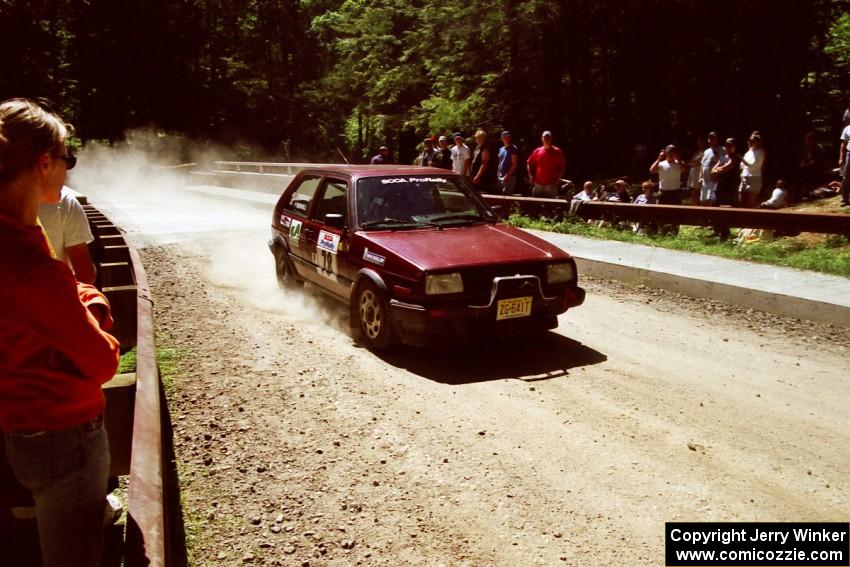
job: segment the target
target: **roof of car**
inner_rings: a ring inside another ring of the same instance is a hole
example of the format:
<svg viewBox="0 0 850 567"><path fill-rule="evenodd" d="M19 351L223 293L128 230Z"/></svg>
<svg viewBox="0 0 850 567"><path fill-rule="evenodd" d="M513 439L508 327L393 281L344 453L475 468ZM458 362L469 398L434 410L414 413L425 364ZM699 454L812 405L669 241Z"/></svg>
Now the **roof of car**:
<svg viewBox="0 0 850 567"><path fill-rule="evenodd" d="M302 172L311 172L334 173L360 178L367 177L380 177L402 175L408 176L411 175L456 175L453 171L439 168L404 165L363 165L359 164L351 165L318 165L314 167L308 167L302 170Z"/></svg>

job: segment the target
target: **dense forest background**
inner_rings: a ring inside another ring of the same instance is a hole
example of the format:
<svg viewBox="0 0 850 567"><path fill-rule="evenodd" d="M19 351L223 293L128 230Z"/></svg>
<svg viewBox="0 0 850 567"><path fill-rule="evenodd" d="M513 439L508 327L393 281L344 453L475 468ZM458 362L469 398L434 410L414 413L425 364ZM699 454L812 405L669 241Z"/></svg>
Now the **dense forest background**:
<svg viewBox="0 0 850 567"><path fill-rule="evenodd" d="M336 147L359 162L386 143L400 161L409 161L424 134L485 129L495 137L506 127L533 148L542 129L550 129L569 156L571 175L624 174L634 162L635 144L646 144L651 158L664 143L692 146L693 136L711 129L743 139L752 129L762 130L774 167L792 163L804 130L816 128L827 146L833 145L850 92L850 2L845 0L771 1L622 0L605 2L588 0L67 0L0 0L0 96L42 96L54 100L84 140L121 140L129 129L141 128L224 145L244 154L250 146L279 159L339 160Z"/></svg>

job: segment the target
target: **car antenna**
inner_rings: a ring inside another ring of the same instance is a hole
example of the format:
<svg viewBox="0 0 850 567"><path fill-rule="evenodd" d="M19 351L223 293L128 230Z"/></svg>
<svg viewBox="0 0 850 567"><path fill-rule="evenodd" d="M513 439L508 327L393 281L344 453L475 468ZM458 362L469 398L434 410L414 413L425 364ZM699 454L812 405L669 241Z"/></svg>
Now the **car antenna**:
<svg viewBox="0 0 850 567"><path fill-rule="evenodd" d="M345 161L346 165L350 165L350 163L348 159L345 154L341 151L339 147L336 147L337 152L338 152L343 159Z"/></svg>

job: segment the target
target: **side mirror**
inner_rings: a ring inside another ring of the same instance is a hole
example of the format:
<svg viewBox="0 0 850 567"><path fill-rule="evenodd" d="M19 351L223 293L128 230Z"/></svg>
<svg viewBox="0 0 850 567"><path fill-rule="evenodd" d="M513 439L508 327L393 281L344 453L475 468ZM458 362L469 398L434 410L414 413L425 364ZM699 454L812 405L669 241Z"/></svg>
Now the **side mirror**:
<svg viewBox="0 0 850 567"><path fill-rule="evenodd" d="M324 216L324 223L329 226L336 228L343 229L345 225L344 215L336 213L329 213Z"/></svg>

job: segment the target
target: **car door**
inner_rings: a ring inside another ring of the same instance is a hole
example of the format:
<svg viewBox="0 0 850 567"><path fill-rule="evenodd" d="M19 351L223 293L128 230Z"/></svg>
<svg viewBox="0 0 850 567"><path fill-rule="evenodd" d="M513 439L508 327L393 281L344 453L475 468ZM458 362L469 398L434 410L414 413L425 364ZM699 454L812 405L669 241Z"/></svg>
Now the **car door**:
<svg viewBox="0 0 850 567"><path fill-rule="evenodd" d="M303 242L309 250L310 264L314 272L308 278L323 288L343 298L347 298L350 281L346 273L344 260L347 243L345 228L349 225L347 201L348 197L348 181L342 178L326 177L314 201Z"/></svg>
<svg viewBox="0 0 850 567"><path fill-rule="evenodd" d="M310 264L312 249L305 241L310 232L309 215L312 204L322 182L322 177L318 175L311 175L303 178L281 210L280 222L286 238L294 268L300 277L306 278L314 272Z"/></svg>

